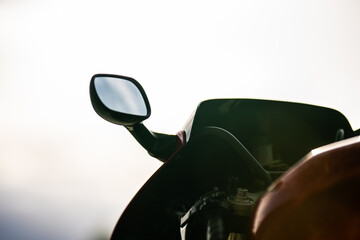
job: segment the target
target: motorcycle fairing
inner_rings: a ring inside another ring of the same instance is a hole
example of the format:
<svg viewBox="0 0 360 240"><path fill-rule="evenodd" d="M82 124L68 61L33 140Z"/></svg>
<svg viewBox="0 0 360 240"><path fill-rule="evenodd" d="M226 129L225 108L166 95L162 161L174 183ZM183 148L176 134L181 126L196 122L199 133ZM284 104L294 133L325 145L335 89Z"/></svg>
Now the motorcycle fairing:
<svg viewBox="0 0 360 240"><path fill-rule="evenodd" d="M295 166L278 179L269 187L267 192L259 201L256 209L251 227L252 239L257 240L266 239L270 240L281 239L346 239L353 240L360 239L360 192L360 137L354 137L346 140L328 145L312 151L307 155Z"/></svg>
<svg viewBox="0 0 360 240"><path fill-rule="evenodd" d="M241 141L244 146L261 162L266 162L266 160L260 158L265 155L258 151L262 146L271 145L273 157L284 162L289 166L293 164L310 151L315 148L331 143L335 141L336 134L339 129L344 129L344 138L348 138L353 136L353 131L348 121L343 114L333 109L306 104L278 101L251 99L214 99L201 102L198 107L193 117L189 121L185 129L188 141L197 135L204 127L211 126L215 126L220 127L230 132Z"/></svg>
<svg viewBox="0 0 360 240"><path fill-rule="evenodd" d="M238 176L242 185L250 190L258 188L253 183L254 178L252 170L242 161L232 147L223 140L215 136L202 136L202 129L213 126L223 128L231 133L261 162L267 163L270 155L276 160L280 160L286 164L285 170L312 149L329 143L334 142L337 131L343 129L345 138L352 136L353 132L346 118L340 113L334 110L315 106L293 103L274 101L243 99L216 99L202 102L198 107L193 118L189 121L185 130L187 138L187 144L161 166L158 170L139 191L127 207L116 225L111 239L180 239L179 220L200 196L210 191L215 186L225 189L228 176Z"/></svg>

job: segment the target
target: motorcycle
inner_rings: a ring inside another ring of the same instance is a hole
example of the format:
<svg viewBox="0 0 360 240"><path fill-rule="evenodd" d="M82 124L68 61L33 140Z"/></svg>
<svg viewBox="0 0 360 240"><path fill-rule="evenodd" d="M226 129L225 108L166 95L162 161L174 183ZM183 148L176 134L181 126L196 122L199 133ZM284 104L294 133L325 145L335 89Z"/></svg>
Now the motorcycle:
<svg viewBox="0 0 360 240"><path fill-rule="evenodd" d="M111 239L187 239L230 240L251 239L256 240L269 239L360 239L360 130L353 131L348 121L340 112L328 108L298 103L253 99L214 99L201 102L182 130L175 135L152 132L141 123L151 115L151 109L145 91L137 81L129 77L106 74L97 74L92 77L90 84L90 95L94 110L105 120L124 126L151 155L164 163L142 187L126 208L115 227Z"/></svg>

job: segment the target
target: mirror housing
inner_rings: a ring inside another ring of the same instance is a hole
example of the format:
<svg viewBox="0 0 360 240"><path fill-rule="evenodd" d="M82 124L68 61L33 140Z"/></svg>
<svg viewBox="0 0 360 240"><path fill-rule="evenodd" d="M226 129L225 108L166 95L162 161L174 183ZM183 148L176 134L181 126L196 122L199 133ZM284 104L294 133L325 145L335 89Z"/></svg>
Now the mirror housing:
<svg viewBox="0 0 360 240"><path fill-rule="evenodd" d="M149 102L145 92L141 85L133 78L118 75L106 74L97 74L92 77L90 84L90 95L92 104L95 111L104 119L113 123L125 126L132 126L143 121L149 117L151 113L151 110Z"/></svg>
<svg viewBox="0 0 360 240"><path fill-rule="evenodd" d="M149 117L151 113L150 105L147 97L141 85L133 78L118 75L106 74L96 74L91 78L90 85L90 96L93 107L97 114L106 120L116 124L123 125L133 136L148 152L152 156L164 162L178 150L179 141L179 137L175 135L170 135L153 132L147 129L141 122Z"/></svg>

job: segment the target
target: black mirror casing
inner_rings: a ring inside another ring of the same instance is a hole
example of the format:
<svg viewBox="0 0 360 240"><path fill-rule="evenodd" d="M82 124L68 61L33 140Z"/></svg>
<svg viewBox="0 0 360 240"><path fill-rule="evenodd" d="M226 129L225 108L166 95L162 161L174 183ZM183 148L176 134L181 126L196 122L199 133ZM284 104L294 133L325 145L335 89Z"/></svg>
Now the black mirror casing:
<svg viewBox="0 0 360 240"><path fill-rule="evenodd" d="M96 74L91 78L90 85L90 96L93 107L97 114L101 116L104 119L110 122L120 125L127 126L129 127L141 122L146 119L151 115L151 110L149 102L145 92L141 85L134 79L129 77L117 75L107 74ZM134 85L140 92L146 106L146 115L141 116L132 114L129 114L113 110L107 107L100 99L95 87L95 78L105 77L118 79L124 81L128 81Z"/></svg>

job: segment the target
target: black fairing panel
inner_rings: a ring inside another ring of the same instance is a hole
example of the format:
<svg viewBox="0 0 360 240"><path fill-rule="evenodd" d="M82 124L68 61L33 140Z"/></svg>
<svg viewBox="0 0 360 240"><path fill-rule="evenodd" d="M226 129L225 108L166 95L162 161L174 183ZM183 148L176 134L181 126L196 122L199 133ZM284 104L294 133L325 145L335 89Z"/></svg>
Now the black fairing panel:
<svg viewBox="0 0 360 240"><path fill-rule="evenodd" d="M223 128L231 133L240 140L245 147L257 158L256 148L260 145L267 143L272 145L275 155L290 166L310 151L315 148L334 142L338 130L343 129L345 134L345 138L353 137L354 133L348 121L343 114L335 110L328 108L305 104L278 101L247 99L216 99L205 101L199 104L193 120L190 132L190 140L194 137L206 126L215 126Z"/></svg>
<svg viewBox="0 0 360 240"><path fill-rule="evenodd" d="M196 138L161 167L147 182L137 194L128 206L121 217L113 233L112 239L180 239L180 226L179 217L187 211L200 196L212 190L214 186L224 189L227 185L228 176L239 176L240 181L247 186L251 186L251 175L248 168L236 155L234 150L227 144L219 138L206 135L207 136Z"/></svg>
<svg viewBox="0 0 360 240"><path fill-rule="evenodd" d="M353 132L346 118L340 113L331 109L302 104L273 101L242 99L221 99L202 102L198 107L189 129L185 129L190 136L186 146L182 149L171 159L164 163L135 196L122 215L115 228L111 239L180 239L179 226L179 217L187 211L201 195L211 191L213 187L226 188L228 177L233 176L238 177L243 187L252 190L254 179L251 170L225 141L215 136L201 136L202 129L207 126L213 126L220 127L232 133L256 157L256 147L265 141L273 146L275 156L285 162L290 166L314 148L333 142L338 129L343 129L345 133L345 138L351 137Z"/></svg>

